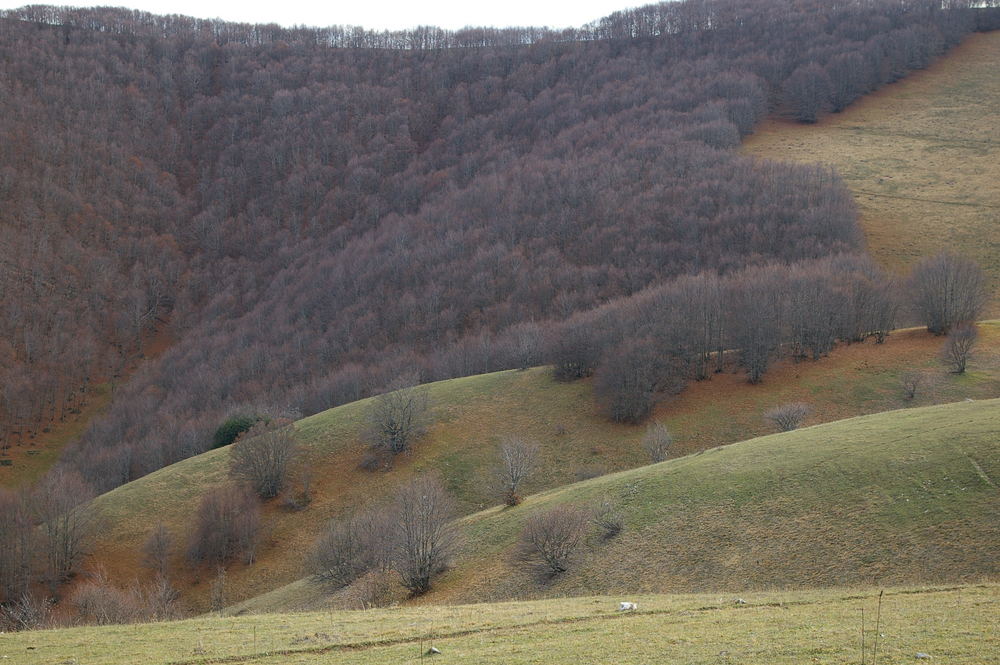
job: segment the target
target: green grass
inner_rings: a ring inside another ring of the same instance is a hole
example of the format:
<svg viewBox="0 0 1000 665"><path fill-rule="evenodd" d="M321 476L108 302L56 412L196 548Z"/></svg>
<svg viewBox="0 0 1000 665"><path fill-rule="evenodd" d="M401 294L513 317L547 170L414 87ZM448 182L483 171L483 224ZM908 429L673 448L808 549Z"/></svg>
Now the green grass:
<svg viewBox="0 0 1000 665"><path fill-rule="evenodd" d="M837 589L819 591L740 593L745 605L735 604L736 594L591 596L540 601L442 607L396 608L368 611L210 617L170 623L62 629L0 636L0 659L20 665L75 663L82 665L164 665L169 663L350 664L416 663L431 644L442 652L433 662L447 663L576 665L580 663L616 663L634 665L657 662L685 665L728 663L783 664L860 662L860 609L866 609L869 649L874 635L875 590ZM935 662L979 664L993 662L1000 647L995 618L1000 589L997 585L970 585L946 588L888 588L882 604L878 662L888 665L913 662L916 652L932 654ZM638 601L639 609L631 614L615 612L619 599Z"/></svg>
<svg viewBox="0 0 1000 665"><path fill-rule="evenodd" d="M383 497L415 473L434 470L455 494L465 515L496 504L489 482L497 436L514 431L537 440L542 447L541 472L525 487L528 494L575 482L582 471L592 468L613 472L646 464L640 444L643 428L610 424L596 409L588 381L566 384L554 382L544 367L523 372L504 372L430 384L436 422L426 437L388 473L366 473L357 468L364 449L361 440L365 403L349 404L297 422L297 437L307 453L316 496L307 510L289 513L273 501L265 507L266 537L254 566L233 565L228 572L228 596L234 603L278 588L302 576L302 561L319 529L332 516L343 514L370 499ZM690 386L685 393L659 406L656 417L665 421L676 436L672 456L682 456L769 432L760 415L766 408L789 401L807 400L815 409L808 423L829 421L865 413L972 398L1000 397L1000 324L983 324L983 352L966 377L954 377L939 367L935 355L941 341L918 331L896 332L885 345L864 344L842 347L821 362L780 363L761 385L749 386L740 374L722 374ZM121 586L149 574L139 566L141 544L155 523L161 520L173 534L176 549L171 566L187 607L196 611L207 608L209 571L192 571L181 555L200 496L208 487L225 481L228 450L222 449L180 462L102 496L96 502L107 524L87 566L101 566ZM898 382L899 374L911 367L925 368L935 379L913 402L904 401Z"/></svg>
<svg viewBox="0 0 1000 665"><path fill-rule="evenodd" d="M695 592L734 589L764 590L874 584L911 584L974 581L998 576L997 547L1000 543L1000 439L1000 399L888 412L772 435L539 493L515 508L494 507L461 520L465 549L425 602L467 602L594 593ZM554 580L544 581L518 563L515 544L526 517L561 504L594 506L607 499L616 503L626 518L624 533L607 543L593 535L571 569ZM245 603L236 609L258 611L315 607L339 600L324 598L302 581Z"/></svg>

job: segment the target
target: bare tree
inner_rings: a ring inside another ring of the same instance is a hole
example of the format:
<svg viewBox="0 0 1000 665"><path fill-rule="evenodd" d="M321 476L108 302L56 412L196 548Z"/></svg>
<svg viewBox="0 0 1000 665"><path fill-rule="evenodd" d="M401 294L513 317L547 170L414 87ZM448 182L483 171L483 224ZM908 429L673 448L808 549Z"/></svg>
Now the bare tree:
<svg viewBox="0 0 1000 665"><path fill-rule="evenodd" d="M949 252L943 252L919 262L910 276L910 291L915 310L927 327L928 331L938 335L947 334L955 325L974 323L988 300L987 280L982 270L974 261Z"/></svg>
<svg viewBox="0 0 1000 665"><path fill-rule="evenodd" d="M927 378L924 372L917 370L911 370L903 373L900 377L900 384L903 390L905 398L909 400L914 399L919 390L925 385Z"/></svg>
<svg viewBox="0 0 1000 665"><path fill-rule="evenodd" d="M673 442L673 438L667 427L661 422L657 421L650 424L647 428L642 441L643 448L644 448L653 462L660 462L667 459L669 448Z"/></svg>
<svg viewBox="0 0 1000 665"><path fill-rule="evenodd" d="M390 391L374 398L371 402L368 412L368 437L373 450L392 455L396 455L407 450L413 442L425 433L429 422L429 399L425 389L415 386L415 379L404 377L390 386Z"/></svg>
<svg viewBox="0 0 1000 665"><path fill-rule="evenodd" d="M765 420L772 424L780 431L784 432L793 430L798 428L804 419L808 416L811 411L811 407L804 403L791 403L775 407L764 412L763 416Z"/></svg>
<svg viewBox="0 0 1000 665"><path fill-rule="evenodd" d="M78 474L58 468L46 476L34 492L33 503L38 520L42 523L42 545L47 559L50 584L57 584L69 578L84 555L93 535L96 524L96 515L90 503L94 493Z"/></svg>
<svg viewBox="0 0 1000 665"><path fill-rule="evenodd" d="M31 563L34 552L34 531L31 519L30 497L24 492L16 492L0 488L0 604L18 599L28 590L31 579Z"/></svg>
<svg viewBox="0 0 1000 665"><path fill-rule="evenodd" d="M142 565L151 570L159 576L166 577L168 572L170 551L172 546L172 540L169 532L162 522L152 529L142 548L143 558Z"/></svg>
<svg viewBox="0 0 1000 665"><path fill-rule="evenodd" d="M456 512L455 503L438 479L431 477L423 476L413 480L397 492L394 503L394 520L395 542L393 563L404 587L414 595L422 594L430 590L432 578L445 570L457 548L457 533L451 522Z"/></svg>
<svg viewBox="0 0 1000 665"><path fill-rule="evenodd" d="M272 498L283 490L287 482L291 466L298 453L298 448L295 443L293 425L285 420L268 423L259 423L239 437L231 448L229 473L231 477L246 484L262 499Z"/></svg>
<svg viewBox="0 0 1000 665"><path fill-rule="evenodd" d="M967 325L963 324L952 328L948 335L941 352L943 360L953 374L961 374L965 372L967 364L972 354L978 338L978 329L973 325Z"/></svg>
<svg viewBox="0 0 1000 665"><path fill-rule="evenodd" d="M389 516L384 509L370 509L349 518L332 520L318 538L306 564L312 581L336 588L345 587L369 571L384 572L390 567L393 543L393 525Z"/></svg>
<svg viewBox="0 0 1000 665"><path fill-rule="evenodd" d="M255 556L260 524L259 505L252 493L241 487L228 485L208 491L202 498L196 517L196 524L189 543L188 556L191 561L208 563L220 566L237 557L241 557L245 563L252 563Z"/></svg>
<svg viewBox="0 0 1000 665"><path fill-rule="evenodd" d="M518 493L522 484L531 474L535 469L538 447L535 443L516 435L502 436L498 451L499 459L496 472L498 481L504 502L509 506L514 506L520 503L521 499Z"/></svg>
<svg viewBox="0 0 1000 665"><path fill-rule="evenodd" d="M589 511L576 506L561 505L541 513L533 515L528 519L520 536L519 552L521 561L545 575L551 577L566 571L570 566L575 555L583 543L592 517Z"/></svg>

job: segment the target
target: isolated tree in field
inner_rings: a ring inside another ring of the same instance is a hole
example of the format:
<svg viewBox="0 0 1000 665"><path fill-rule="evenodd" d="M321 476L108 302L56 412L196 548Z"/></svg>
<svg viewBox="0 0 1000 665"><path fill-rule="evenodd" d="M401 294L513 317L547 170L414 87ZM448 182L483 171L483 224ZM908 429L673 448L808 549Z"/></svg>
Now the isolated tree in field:
<svg viewBox="0 0 1000 665"><path fill-rule="evenodd" d="M591 512L579 507L570 505L561 505L544 512L533 515L527 521L520 535L519 554L522 562L549 577L557 575L567 570L584 541L592 518Z"/></svg>
<svg viewBox="0 0 1000 665"><path fill-rule="evenodd" d="M426 390L415 385L415 378L411 377L399 380L390 387L390 391L374 398L369 407L367 416L368 424L368 437L370 444L375 451L393 456L404 452L420 437L425 433L429 423L430 411L429 400Z"/></svg>
<svg viewBox="0 0 1000 665"><path fill-rule="evenodd" d="M967 364L972 354L978 338L978 329L973 325L963 324L952 328L947 337L942 350L942 358L952 373L961 374L965 372Z"/></svg>
<svg viewBox="0 0 1000 665"><path fill-rule="evenodd" d="M943 252L923 260L914 268L910 278L910 293L915 311L929 331L937 335L947 334L954 326L965 323L975 323L988 299L987 280L982 270L974 261L949 252Z"/></svg>
<svg viewBox="0 0 1000 665"><path fill-rule="evenodd" d="M168 574L169 558L172 546L172 539L169 532L162 522L153 528L142 546L143 566L151 570L159 576L164 577Z"/></svg>
<svg viewBox="0 0 1000 665"><path fill-rule="evenodd" d="M811 411L811 407L804 403L790 403L775 407L764 412L763 416L765 420L775 426L779 431L784 432L790 431L798 428Z"/></svg>
<svg viewBox="0 0 1000 665"><path fill-rule="evenodd" d="M654 463L666 460L668 455L669 449L673 442L673 438L666 426L662 423L658 421L650 424L645 431L642 442L642 446Z"/></svg>
<svg viewBox="0 0 1000 665"><path fill-rule="evenodd" d="M455 502L438 479L421 475L396 492L392 510L394 538L393 566L398 574L404 587L414 595L426 593L431 587L432 578L446 569L457 548L457 533L451 522L456 513Z"/></svg>
<svg viewBox="0 0 1000 665"><path fill-rule="evenodd" d="M518 435L508 435L501 438L498 450L497 479L504 502L509 506L514 506L520 503L521 499L519 492L521 485L534 471L538 454L538 445Z"/></svg>
<svg viewBox="0 0 1000 665"><path fill-rule="evenodd" d="M336 588L348 585L367 572L371 571L384 572L391 566L393 547L393 521L385 509L369 509L351 517L331 520L319 537L307 562L307 567L313 581Z"/></svg>
<svg viewBox="0 0 1000 665"><path fill-rule="evenodd" d="M50 584L57 584L69 578L84 555L93 537L97 524L95 512L90 503L94 491L75 473L58 468L48 474L35 489L32 502L37 518L42 524L42 547L47 560Z"/></svg>
<svg viewBox="0 0 1000 665"><path fill-rule="evenodd" d="M196 522L188 545L188 558L193 562L221 566L238 557L248 564L253 562L259 535L260 521L259 503L249 489L232 485L225 485L208 491L202 498L195 518Z"/></svg>
<svg viewBox="0 0 1000 665"><path fill-rule="evenodd" d="M259 423L240 436L231 448L229 474L235 480L246 484L262 499L270 499L280 493L286 486L292 465L298 453L298 448L294 439L294 429L291 423L286 420L267 423Z"/></svg>
<svg viewBox="0 0 1000 665"><path fill-rule="evenodd" d="M917 370L911 370L903 373L900 377L900 385L903 390L904 396L907 400L912 400L927 382L927 376L924 372Z"/></svg>

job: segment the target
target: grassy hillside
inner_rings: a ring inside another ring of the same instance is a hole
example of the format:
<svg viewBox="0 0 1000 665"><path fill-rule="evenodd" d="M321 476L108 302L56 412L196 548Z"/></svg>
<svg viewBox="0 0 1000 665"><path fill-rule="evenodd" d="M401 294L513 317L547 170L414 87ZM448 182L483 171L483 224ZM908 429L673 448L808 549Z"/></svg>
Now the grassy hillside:
<svg viewBox="0 0 1000 665"><path fill-rule="evenodd" d="M296 423L298 438L308 452L317 495L307 510L290 513L273 502L264 508L268 535L254 567L234 565L228 573L227 596L232 603L279 587L301 577L303 559L324 521L386 493L417 471L432 470L440 473L458 498L464 512L471 513L497 503L487 486L497 435L516 431L539 440L542 450L542 471L526 489L535 492L573 482L583 476L635 467L647 463L639 445L643 428L610 424L596 412L589 382L562 384L552 381L546 368L520 372L504 372L429 385L437 419L428 436L390 472L373 474L357 469L364 449L360 439L365 403L345 405ZM671 455L680 456L769 432L760 415L765 408L793 400L805 400L816 408L809 423L910 406L899 387L898 375L910 367L924 367L934 379L913 405L1000 396L1000 324L983 325L984 352L966 376L956 377L940 369L934 356L942 341L919 331L896 332L885 345L864 344L840 347L823 361L779 364L762 385L750 386L740 374L722 374L692 386L677 398L660 406L656 415L669 425L677 439ZM227 450L222 449L178 463L100 497L96 502L108 524L87 565L104 567L120 584L146 574L139 566L141 544L153 525L161 519L175 536L174 570L186 601L194 610L207 607L210 571L192 571L181 554L192 516L203 490L225 480Z"/></svg>
<svg viewBox="0 0 1000 665"><path fill-rule="evenodd" d="M828 116L812 127L778 119L767 120L744 142L744 152L782 161L822 162L833 166L848 184L860 209L862 224L871 253L890 270L903 271L920 258L947 246L974 258L988 271L995 294L1000 288L1000 186L1000 93L1000 31L973 35L927 69L859 100L842 113ZM1000 314L1000 297L994 297L990 315Z"/></svg>
<svg viewBox="0 0 1000 665"><path fill-rule="evenodd" d="M497 507L470 516L461 522L466 545L455 566L425 600L432 602L468 602L595 593L697 592L727 589L768 589L877 584L911 584L979 580L1000 574L997 548L1000 543L1000 400L983 400L877 414L764 437L543 492L514 508ZM558 505L596 506L605 501L616 503L626 519L622 534L608 542L593 535L570 571L545 582L518 562L516 541L527 517ZM246 603L241 609L274 611L324 601L301 582Z"/></svg>
<svg viewBox="0 0 1000 665"><path fill-rule="evenodd" d="M860 609L866 609L869 650L873 636L874 591L827 590L806 592L741 594L747 604L737 605L733 594L666 596L626 596L640 605L632 614L615 612L619 597L586 597L541 601L447 607L396 608L374 611L202 618L172 623L71 629L14 634L0 640L0 657L24 665L77 662L89 665L163 664L167 663L362 664L417 662L431 644L441 651L435 662L493 664L541 663L559 665L585 662L630 665L658 662L686 665L726 663L811 664L860 663ZM992 662L1000 647L995 621L1000 589L996 584L945 588L888 589L882 606L878 663L913 663L916 652L930 653L936 662L979 664Z"/></svg>

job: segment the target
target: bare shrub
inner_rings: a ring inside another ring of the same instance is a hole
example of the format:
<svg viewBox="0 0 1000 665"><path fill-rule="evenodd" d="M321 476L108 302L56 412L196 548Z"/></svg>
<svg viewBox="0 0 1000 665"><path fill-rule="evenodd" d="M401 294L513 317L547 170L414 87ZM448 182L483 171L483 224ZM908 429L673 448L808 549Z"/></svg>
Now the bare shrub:
<svg viewBox="0 0 1000 665"><path fill-rule="evenodd" d="M307 567L312 581L337 588L348 585L369 571L383 572L389 568L393 543L392 523L384 510L372 509L347 519L336 519L331 521L320 535L307 562Z"/></svg>
<svg viewBox="0 0 1000 665"><path fill-rule="evenodd" d="M642 440L642 444L644 449L654 463L663 461L667 459L670 447L673 442L673 438L669 431L663 423L657 421L648 426Z"/></svg>
<svg viewBox="0 0 1000 665"><path fill-rule="evenodd" d="M393 565L400 577L403 585L413 596L422 594L430 590L432 578L445 570L457 548L457 533L451 522L456 513L455 503L438 479L424 476L413 480L397 492L393 507L395 541Z"/></svg>
<svg viewBox="0 0 1000 665"><path fill-rule="evenodd" d="M620 534L624 527L624 515L612 501L604 501L594 513L593 522L598 528L601 536L603 540L609 540L614 538Z"/></svg>
<svg viewBox="0 0 1000 665"><path fill-rule="evenodd" d="M955 325L973 323L979 316L989 297L986 277L982 270L974 261L949 252L942 252L932 257L924 259L914 268L909 281L910 293L915 311L930 332L939 335L947 334Z"/></svg>
<svg viewBox="0 0 1000 665"><path fill-rule="evenodd" d="M168 570L170 551L172 547L172 540L169 532L163 524L159 523L150 533L143 545L142 549L143 559L142 564L160 576L165 576Z"/></svg>
<svg viewBox="0 0 1000 665"><path fill-rule="evenodd" d="M924 372L917 370L911 370L903 373L900 377L900 385L903 391L905 399L910 400L914 399L917 394L927 383L927 377Z"/></svg>
<svg viewBox="0 0 1000 665"><path fill-rule="evenodd" d="M798 428L811 411L811 407L804 403L789 403L764 411L763 418L782 432L790 431Z"/></svg>
<svg viewBox="0 0 1000 665"><path fill-rule="evenodd" d="M166 618L173 614L172 606L178 594L165 580L162 586L155 585L147 589L135 584L126 589L120 589L112 585L103 570L92 574L91 578L76 589L70 598L70 602L83 622L98 625L134 623L159 618ZM157 610L163 613L157 616ZM154 599L158 594L163 595ZM153 606L160 603L160 607Z"/></svg>
<svg viewBox="0 0 1000 665"><path fill-rule="evenodd" d="M367 414L368 426L367 436L373 450L391 457L407 450L413 443L425 433L429 423L430 409L429 399L426 390L415 385L416 381L415 377L403 377L390 386L390 391L376 397L372 400Z"/></svg>
<svg viewBox="0 0 1000 665"><path fill-rule="evenodd" d="M948 335L941 352L942 360L953 374L961 374L965 372L967 364L973 353L974 348L978 338L978 330L975 326L963 324L953 327Z"/></svg>
<svg viewBox="0 0 1000 665"><path fill-rule="evenodd" d="M290 510L297 511L305 509L312 501L312 472L308 469L302 468L295 476L288 491L287 491L283 501L283 506Z"/></svg>
<svg viewBox="0 0 1000 665"><path fill-rule="evenodd" d="M515 506L522 500L518 493L522 484L531 474L535 469L538 452L538 445L514 434L502 437L498 451L499 458L496 472L497 480L504 502L509 506Z"/></svg>
<svg viewBox="0 0 1000 665"><path fill-rule="evenodd" d="M259 505L252 493L241 487L228 485L208 491L202 498L196 517L196 524L189 543L188 558L193 562L220 566L239 557L248 564L254 561L260 526Z"/></svg>
<svg viewBox="0 0 1000 665"><path fill-rule="evenodd" d="M0 628L4 631L19 631L43 629L52 625L54 600L49 597L35 596L25 590L15 601L0 606Z"/></svg>
<svg viewBox="0 0 1000 665"><path fill-rule="evenodd" d="M269 422L259 422L238 438L231 448L229 473L231 477L240 482L246 483L261 499L270 499L280 493L285 487L292 464L298 452L294 439L293 427L288 420Z"/></svg>
<svg viewBox="0 0 1000 665"><path fill-rule="evenodd" d="M590 512L579 507L568 505L561 505L544 512L533 515L528 519L520 535L519 552L521 561L529 567L548 577L555 576L567 570L584 541L592 516Z"/></svg>

